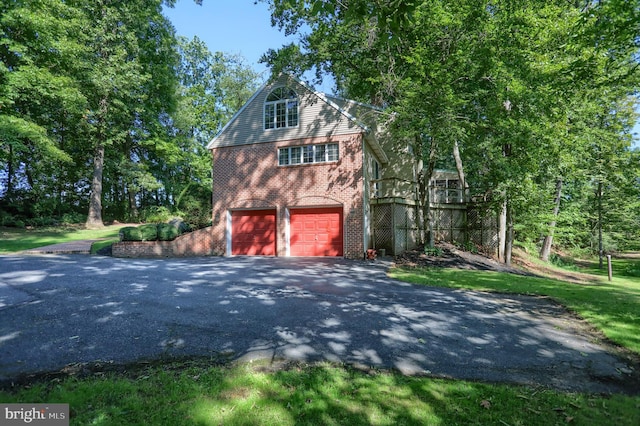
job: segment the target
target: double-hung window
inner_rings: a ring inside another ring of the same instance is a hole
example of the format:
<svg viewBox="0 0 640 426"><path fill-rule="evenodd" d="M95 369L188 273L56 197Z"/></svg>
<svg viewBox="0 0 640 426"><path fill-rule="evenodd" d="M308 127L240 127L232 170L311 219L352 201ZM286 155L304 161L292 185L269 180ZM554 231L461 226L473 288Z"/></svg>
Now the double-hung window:
<svg viewBox="0 0 640 426"><path fill-rule="evenodd" d="M264 129L270 129L292 127L298 126L298 97L295 91L286 87L280 87L273 90L266 98L264 106Z"/></svg>
<svg viewBox="0 0 640 426"><path fill-rule="evenodd" d="M339 160L339 150L337 142L325 144L307 145L279 148L278 153L278 163L280 166L301 164L308 164L330 162L335 162Z"/></svg>
<svg viewBox="0 0 640 426"><path fill-rule="evenodd" d="M373 164L372 177L374 181L373 186L373 196L376 197L381 197L381 183L380 181L381 177L380 168L380 164L375 160L373 160Z"/></svg>

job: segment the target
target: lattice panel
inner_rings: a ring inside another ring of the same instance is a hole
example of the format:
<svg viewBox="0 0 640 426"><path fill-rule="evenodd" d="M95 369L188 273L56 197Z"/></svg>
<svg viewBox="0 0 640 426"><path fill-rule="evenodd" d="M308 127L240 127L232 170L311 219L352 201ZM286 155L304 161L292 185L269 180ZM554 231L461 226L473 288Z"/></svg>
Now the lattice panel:
<svg viewBox="0 0 640 426"><path fill-rule="evenodd" d="M410 227L408 217L407 206L403 205L395 205L393 211L394 209L395 229L395 252L399 253L407 250L409 245L409 235Z"/></svg>
<svg viewBox="0 0 640 426"><path fill-rule="evenodd" d="M469 240L481 248L481 250L488 254L495 254L499 245L498 236L498 231L497 218L492 211L473 207L468 208L468 234Z"/></svg>
<svg viewBox="0 0 640 426"><path fill-rule="evenodd" d="M383 205L373 205L373 230L374 246L377 248L383 248L387 250L391 253L393 252L392 247L393 235L391 227L392 225L392 204L387 204Z"/></svg>

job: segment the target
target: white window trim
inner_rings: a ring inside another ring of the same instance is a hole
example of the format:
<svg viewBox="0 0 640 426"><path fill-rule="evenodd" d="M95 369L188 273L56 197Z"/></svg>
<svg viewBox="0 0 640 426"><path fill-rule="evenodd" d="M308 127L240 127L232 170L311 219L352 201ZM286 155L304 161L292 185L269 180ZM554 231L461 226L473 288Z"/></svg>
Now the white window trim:
<svg viewBox="0 0 640 426"><path fill-rule="evenodd" d="M373 190L374 198L381 198L381 182L378 181L381 179L381 168L380 164L377 160L373 159L372 168L372 175L374 181L373 186Z"/></svg>
<svg viewBox="0 0 640 426"><path fill-rule="evenodd" d="M292 128L298 127L300 123L300 104L299 97L296 92L292 90L296 94L295 98L280 99L273 101L265 101L263 105L263 130L272 130ZM296 103L296 125L289 125L289 116L288 105L291 101ZM284 116L285 120L285 126L279 127L277 125L278 120L277 109L277 104L284 104L284 108L285 112ZM271 127L267 127L267 120L266 111L268 106L273 106L273 120L271 123ZM267 98L276 90L281 88L274 88L267 96Z"/></svg>
<svg viewBox="0 0 640 426"><path fill-rule="evenodd" d="M278 160L278 166L286 167L287 166L292 166L316 164L333 163L338 162L340 159L339 144L334 142L330 143L309 145L302 145L278 148L277 154ZM316 149L321 146L324 147L324 160L317 161L316 153L317 153ZM337 154L336 159L329 159L329 152L330 154L329 146L337 146ZM300 148L298 162L294 163L293 161L292 152L294 148ZM305 148L312 148L311 153L311 162L304 162L305 156ZM282 164L280 160L281 158L281 153L283 150L287 150L287 164Z"/></svg>
<svg viewBox="0 0 640 426"><path fill-rule="evenodd" d="M231 256L232 254L232 214L231 210L227 210L226 215L226 251L225 255L227 256Z"/></svg>

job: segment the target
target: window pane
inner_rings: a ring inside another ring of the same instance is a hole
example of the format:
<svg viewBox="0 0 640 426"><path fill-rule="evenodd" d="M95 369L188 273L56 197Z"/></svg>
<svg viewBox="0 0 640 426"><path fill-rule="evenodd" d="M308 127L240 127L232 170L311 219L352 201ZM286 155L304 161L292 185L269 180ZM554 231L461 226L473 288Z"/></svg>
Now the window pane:
<svg viewBox="0 0 640 426"><path fill-rule="evenodd" d="M269 102L276 101L286 99L293 99L297 98L296 92L292 89L285 87L280 87L273 90L268 96L265 102Z"/></svg>
<svg viewBox="0 0 640 426"><path fill-rule="evenodd" d="M279 151L279 165L288 165L289 163L289 148L280 148Z"/></svg>
<svg viewBox="0 0 640 426"><path fill-rule="evenodd" d="M280 87L273 90L267 97L265 103L265 129L292 127L298 126L299 118L299 107L298 96L296 92L290 88L286 87Z"/></svg>
<svg viewBox="0 0 640 426"><path fill-rule="evenodd" d="M315 148L315 160L314 160L316 163L321 162L325 162L326 160L326 145L316 145Z"/></svg>
<svg viewBox="0 0 640 426"><path fill-rule="evenodd" d="M276 110L276 126L277 128L281 128L286 126L286 114L285 103L283 102L279 102L275 104Z"/></svg>
<svg viewBox="0 0 640 426"><path fill-rule="evenodd" d="M328 153L327 157L327 161L338 161L339 157L339 155L338 144L328 144L327 147Z"/></svg>
<svg viewBox="0 0 640 426"><path fill-rule="evenodd" d="M291 150L291 154L290 163L293 164L300 164L301 162L301 147L292 147Z"/></svg>
<svg viewBox="0 0 640 426"><path fill-rule="evenodd" d="M268 104L270 105L265 105L265 113L264 115L265 129L269 129L274 128L274 117L275 113L273 104Z"/></svg>
<svg viewBox="0 0 640 426"><path fill-rule="evenodd" d="M298 104L297 100L292 100L294 101L288 101L286 105L287 105L287 117L288 121L287 126L290 127L294 127L298 125Z"/></svg>
<svg viewBox="0 0 640 426"><path fill-rule="evenodd" d="M313 146L304 146L303 149L303 162L306 163L312 163L314 158L313 153Z"/></svg>

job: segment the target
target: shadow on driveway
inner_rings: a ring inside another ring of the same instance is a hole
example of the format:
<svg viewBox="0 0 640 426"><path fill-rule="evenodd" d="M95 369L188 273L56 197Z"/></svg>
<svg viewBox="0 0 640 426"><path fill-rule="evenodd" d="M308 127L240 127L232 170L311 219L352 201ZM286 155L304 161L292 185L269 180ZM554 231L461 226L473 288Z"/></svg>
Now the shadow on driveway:
<svg viewBox="0 0 640 426"><path fill-rule="evenodd" d="M499 295L415 286L387 278L385 265L339 259L301 258L254 258L122 259L96 256L62 255L57 256L0 256L0 381L38 372L58 371L69 364L98 362L125 363L170 357L211 357L218 360L290 360L308 362L325 360L367 367L396 369L406 374L419 374L460 379L548 386L560 389L591 392L629 392L633 367L598 342L585 326L559 306L541 298Z"/></svg>

